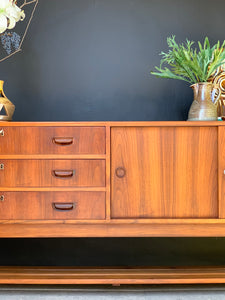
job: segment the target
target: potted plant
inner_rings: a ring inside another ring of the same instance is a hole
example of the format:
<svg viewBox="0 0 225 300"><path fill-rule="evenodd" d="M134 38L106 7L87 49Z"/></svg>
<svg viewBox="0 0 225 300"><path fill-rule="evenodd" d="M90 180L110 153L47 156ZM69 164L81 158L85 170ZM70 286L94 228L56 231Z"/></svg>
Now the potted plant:
<svg viewBox="0 0 225 300"><path fill-rule="evenodd" d="M225 63L225 40L221 46L219 40L215 45L211 47L208 38L206 37L203 44L198 41L198 49L192 47L194 42L187 39L185 43L177 44L175 40L175 36L167 37L167 42L170 50L166 53L161 51L162 58L160 62L160 67L155 67L158 72L151 72L151 74L161 78L167 78L183 80L189 83L194 92L194 100L189 111L188 120L217 120L217 114L216 103L220 96L220 89L207 80L216 72L217 68ZM164 63L168 66L163 67Z"/></svg>

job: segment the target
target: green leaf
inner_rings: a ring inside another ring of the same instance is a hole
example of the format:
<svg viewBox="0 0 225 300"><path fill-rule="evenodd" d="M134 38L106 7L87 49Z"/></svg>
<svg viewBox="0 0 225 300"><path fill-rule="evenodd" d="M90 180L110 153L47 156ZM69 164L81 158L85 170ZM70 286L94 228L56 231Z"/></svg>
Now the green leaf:
<svg viewBox="0 0 225 300"><path fill-rule="evenodd" d="M220 40L211 48L208 37L205 38L203 45L198 41L198 49L192 49L194 42L187 39L185 43L177 44L175 40L175 36L173 35L167 38L167 43L169 48L169 52L161 52L162 59L160 61L160 68L156 67L157 72L151 72L151 74L162 78L166 78L177 79L186 81L190 83L202 82L206 82L209 78L216 70L221 65L225 64L225 40L220 47ZM165 63L168 66L164 67Z"/></svg>

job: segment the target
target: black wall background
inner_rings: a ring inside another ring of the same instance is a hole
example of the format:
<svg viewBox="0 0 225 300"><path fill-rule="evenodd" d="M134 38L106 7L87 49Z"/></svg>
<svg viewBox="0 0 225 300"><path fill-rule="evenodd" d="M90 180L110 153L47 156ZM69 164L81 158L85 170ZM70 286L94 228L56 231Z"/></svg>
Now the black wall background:
<svg viewBox="0 0 225 300"><path fill-rule="evenodd" d="M39 5L23 46L23 52L16 55L1 64L0 73L1 78L5 80L5 91L8 97L16 106L14 121L58 121L97 120L186 120L189 107L192 101L192 91L185 82L159 79L149 74L159 62L160 58L158 54L163 50L167 51L166 37L175 34L179 43L187 38L197 41L203 41L206 34L212 43L225 38L224 31L224 14L225 4L223 0L110 0L39 0Z"/></svg>
<svg viewBox="0 0 225 300"><path fill-rule="evenodd" d="M0 73L1 79L5 80L5 93L16 106L14 121L33 121L128 120L186 120L189 107L192 101L192 91L185 82L157 79L149 74L155 65L159 65L159 51L167 51L166 37L175 34L179 43L187 38L202 41L207 35L212 43L225 39L225 20L224 16L225 4L224 0L87 0L39 0L39 4L24 44L22 52L1 63ZM0 265L144 265L190 265L225 264L225 238L132 238L80 239L0 239Z"/></svg>

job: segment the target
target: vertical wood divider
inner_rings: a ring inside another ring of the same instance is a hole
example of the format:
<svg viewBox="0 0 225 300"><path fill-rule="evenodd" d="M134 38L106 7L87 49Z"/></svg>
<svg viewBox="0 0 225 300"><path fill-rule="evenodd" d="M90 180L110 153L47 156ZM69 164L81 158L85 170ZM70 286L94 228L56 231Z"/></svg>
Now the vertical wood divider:
<svg viewBox="0 0 225 300"><path fill-rule="evenodd" d="M111 196L110 187L110 181L111 161L110 157L111 153L111 130L110 126L106 126L106 218L108 221L111 217L110 200Z"/></svg>
<svg viewBox="0 0 225 300"><path fill-rule="evenodd" d="M224 183L224 179L225 173L224 175L225 165L225 134L224 127L218 127L218 197L219 211L219 215L218 213L219 218L225 218L225 209L224 196L225 190Z"/></svg>

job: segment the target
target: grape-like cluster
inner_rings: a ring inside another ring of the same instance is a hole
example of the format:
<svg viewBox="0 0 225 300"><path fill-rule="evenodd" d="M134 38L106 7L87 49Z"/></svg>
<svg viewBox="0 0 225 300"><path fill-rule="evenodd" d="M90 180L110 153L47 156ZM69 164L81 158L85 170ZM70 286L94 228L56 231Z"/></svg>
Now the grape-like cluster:
<svg viewBox="0 0 225 300"><path fill-rule="evenodd" d="M16 50L18 50L20 45L21 37L15 32L7 32L1 35L1 42L3 47L9 56L12 53L13 49Z"/></svg>

